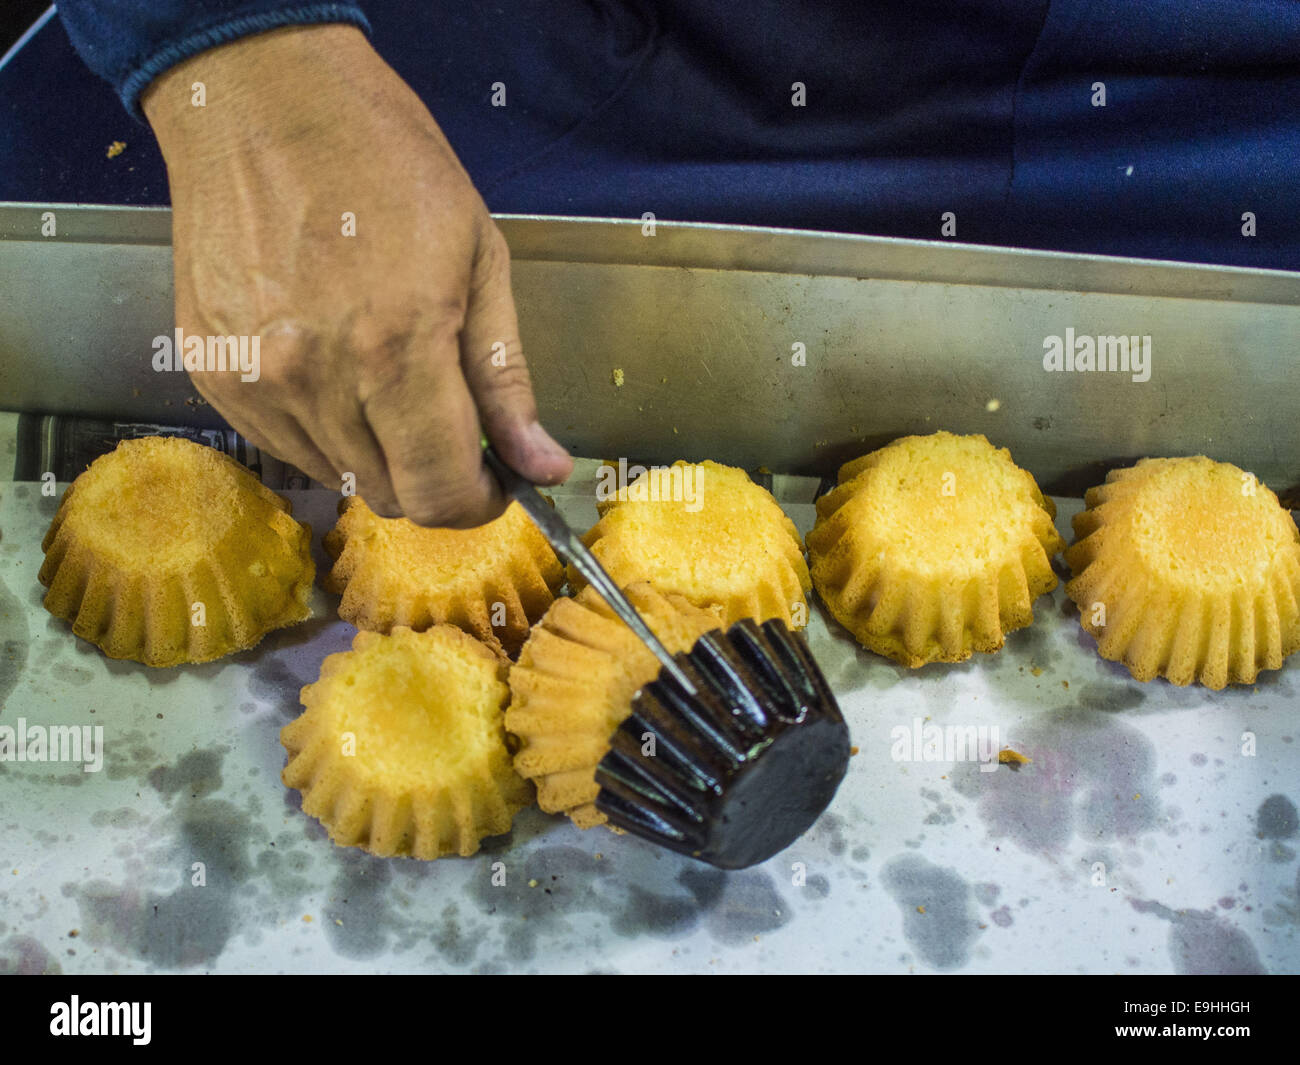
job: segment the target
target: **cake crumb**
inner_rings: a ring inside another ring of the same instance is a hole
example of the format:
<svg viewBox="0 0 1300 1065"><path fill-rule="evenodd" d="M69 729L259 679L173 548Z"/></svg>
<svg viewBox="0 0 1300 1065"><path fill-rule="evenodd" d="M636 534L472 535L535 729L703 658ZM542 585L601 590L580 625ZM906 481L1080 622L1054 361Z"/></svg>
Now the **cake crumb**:
<svg viewBox="0 0 1300 1065"><path fill-rule="evenodd" d="M528 888L536 888L539 882L535 879L530 879L528 882Z"/></svg>
<svg viewBox="0 0 1300 1065"><path fill-rule="evenodd" d="M1042 675L1044 671L1041 667L1035 666L1031 666L1030 671L1033 676L1037 677Z"/></svg>
<svg viewBox="0 0 1300 1065"><path fill-rule="evenodd" d="M115 140L108 147L106 153L106 157L110 159L114 158L122 153L127 146L125 142Z"/></svg>
<svg viewBox="0 0 1300 1065"><path fill-rule="evenodd" d="M303 923L312 923L313 919L312 915L308 914L304 914L302 918Z"/></svg>
<svg viewBox="0 0 1300 1065"><path fill-rule="evenodd" d="M921 905L916 906L916 911L920 914L925 914L926 910L925 906Z"/></svg>
<svg viewBox="0 0 1300 1065"><path fill-rule="evenodd" d="M1011 748L1004 748L999 751L998 758L999 763L1009 765L1014 769L1018 769L1020 765L1027 764L1033 760Z"/></svg>
<svg viewBox="0 0 1300 1065"><path fill-rule="evenodd" d="M986 410L991 413L1000 409L1001 403L999 399L993 398L986 403Z"/></svg>
<svg viewBox="0 0 1300 1065"><path fill-rule="evenodd" d="M850 756L856 756L859 752L859 746L850 746Z"/></svg>
<svg viewBox="0 0 1300 1065"><path fill-rule="evenodd" d="M624 372L621 368L615 368L612 374L613 384L617 387L622 387L625 381Z"/></svg>

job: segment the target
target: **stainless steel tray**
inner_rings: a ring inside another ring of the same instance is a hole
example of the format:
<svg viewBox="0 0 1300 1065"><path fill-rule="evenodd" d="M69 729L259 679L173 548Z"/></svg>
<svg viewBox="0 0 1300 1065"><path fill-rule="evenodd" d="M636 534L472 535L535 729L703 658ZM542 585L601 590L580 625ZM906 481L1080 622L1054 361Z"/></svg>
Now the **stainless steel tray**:
<svg viewBox="0 0 1300 1065"><path fill-rule="evenodd" d="M1209 454L1249 469L1281 493L1300 486L1300 423L1291 372L1300 361L1300 278L1297 274L843 235L660 223L650 236L640 222L503 216L498 220L511 246L519 318L545 421L577 455L633 452L652 461L705 456L738 465L825 475L862 450L911 431L983 432L1011 450L1048 491L1079 495L1110 464L1149 454ZM169 210L0 204L0 408L217 425L215 413L197 407L185 376L152 372L152 338L172 330ZM1044 338L1150 335L1151 378L1139 383L1123 372L1045 372ZM42 218L53 213L58 236L41 237ZM795 344L803 344L807 365L792 365Z"/></svg>
<svg viewBox="0 0 1300 1065"><path fill-rule="evenodd" d="M284 756L276 737L325 655L348 646L353 629L334 618L335 598L317 591L315 619L221 662L161 672L105 658L41 609L39 542L57 501L32 483L0 483L0 723L102 725L106 760L97 774L69 764L0 762L0 971L630 971L1293 972L1300 968L1300 886L1295 805L1300 771L1298 664L1225 693L1138 682L1097 656L1060 589L1037 603L1035 626L1012 635L1001 654L911 672L866 652L816 608L808 635L846 711L858 751L837 801L809 835L759 868L727 875L601 830L584 833L534 810L472 860L383 861L332 846L277 780ZM523 332L548 418L565 440L588 455L650 459L700 456L817 475L887 435L939 428L985 432L1046 481L1068 487L1120 456L1204 451L1239 463L1278 488L1300 481L1294 411L1282 374L1297 345L1297 278L1286 275L805 234L661 225L652 238L631 223L503 219L514 252ZM25 238L39 206L0 209L0 407L195 422L184 387L165 394L147 367L151 336L170 328L165 212L62 207L59 245ZM1042 338L1071 325L1077 332L1152 334L1154 371L1147 384L1042 372ZM926 729L987 729L1034 760L1019 771L940 759L901 739ZM773 490L803 532L811 525L816 479L776 476ZM595 520L590 462L557 499L576 525ZM297 513L322 534L333 520L333 493L291 492ZM1079 501L1058 497L1062 533ZM792 343L806 344L807 366L790 365ZM0 414L0 446L15 420Z"/></svg>

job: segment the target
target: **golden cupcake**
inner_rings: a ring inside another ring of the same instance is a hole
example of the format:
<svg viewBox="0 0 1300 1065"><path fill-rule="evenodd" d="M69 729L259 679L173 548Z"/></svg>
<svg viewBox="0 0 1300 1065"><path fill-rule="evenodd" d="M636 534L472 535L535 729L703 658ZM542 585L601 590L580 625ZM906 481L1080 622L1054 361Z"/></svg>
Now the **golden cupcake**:
<svg viewBox="0 0 1300 1065"><path fill-rule="evenodd" d="M157 667L210 660L256 645L267 632L307 619L315 569L310 552L310 528L292 519L290 503L262 485L244 466L212 449L181 438L149 437L122 441L114 451L97 459L67 489L42 544L45 557L38 578L48 589L43 605L55 616L71 622L73 633L97 645L108 657L133 660Z"/></svg>
<svg viewBox="0 0 1300 1065"><path fill-rule="evenodd" d="M336 563L322 581L327 590L342 595L339 616L363 629L387 633L396 625L421 630L440 623L455 625L502 653L517 654L532 624L547 610L564 581L563 568L545 539L518 503L512 503L501 517L481 527L467 530L421 527L404 518L389 519L376 516L358 496L341 500L337 526L324 538L324 546Z"/></svg>
<svg viewBox="0 0 1300 1065"><path fill-rule="evenodd" d="M1270 490L1238 467L1199 456L1186 458L1147 458L1130 467L1112 471L1104 484L1087 490L1084 510L1072 519L1076 540L1064 555L1073 575L1065 591L1079 607L1082 627L1097 639L1101 657L1122 663L1142 682L1161 675L1178 686L1196 681L1213 689L1254 682L1260 670L1279 669L1287 655L1300 648L1300 539L1295 522Z"/></svg>
<svg viewBox="0 0 1300 1065"><path fill-rule="evenodd" d="M301 689L304 713L280 731L288 756L282 782L302 793L302 810L322 822L336 844L359 847L374 855L434 859L446 854L472 855L483 838L509 832L515 813L531 803L532 788L512 770L502 712L509 695L502 658L455 626L438 625L421 632L398 626L388 635L359 631L350 650L325 658L318 681Z"/></svg>
<svg viewBox="0 0 1300 1065"><path fill-rule="evenodd" d="M651 469L610 497L597 502L600 519L583 540L618 585L650 580L659 591L681 595L699 607L720 606L726 627L747 616L761 621L779 617L794 629L807 625L806 595L811 586L797 530L769 492L752 482L744 470L706 461L697 465L678 461L673 467ZM571 566L568 579L575 589L583 587L581 576Z"/></svg>
<svg viewBox="0 0 1300 1065"><path fill-rule="evenodd" d="M1042 494L1031 475L1014 464L1008 450L994 448L984 436L943 433L906 437L841 467L838 486L817 501L818 522L807 538L813 583L833 616L869 649L913 668L935 661L956 662L969 658L974 651L995 652L1003 646L1005 634L1033 622L1032 601L1057 586L1050 558L1065 546L1054 526L1055 505Z"/></svg>
<svg viewBox="0 0 1300 1065"><path fill-rule="evenodd" d="M658 674L660 662L618 618L593 588L588 587L575 598L557 600L530 636L509 676L512 698L506 717L506 727L523 744L515 758L516 771L537 783L539 804L545 812L564 812L582 829L607 821L594 805L599 789L595 781L595 768L608 750L611 737L630 712L634 693ZM717 609L701 609L677 594L661 594L647 583L636 583L623 591L670 653L688 650L703 633L721 626Z"/></svg>

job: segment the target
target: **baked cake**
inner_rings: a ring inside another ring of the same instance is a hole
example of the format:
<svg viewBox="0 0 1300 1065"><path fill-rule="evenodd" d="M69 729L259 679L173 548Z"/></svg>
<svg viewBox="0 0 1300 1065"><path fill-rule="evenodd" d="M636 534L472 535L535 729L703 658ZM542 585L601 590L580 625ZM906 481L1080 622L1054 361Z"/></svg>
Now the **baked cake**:
<svg viewBox="0 0 1300 1065"><path fill-rule="evenodd" d="M335 844L357 846L375 855L433 859L446 854L473 855L483 838L508 832L516 813L532 801L532 787L514 772L503 726L503 710L508 697L504 661L492 650L454 626L436 625L420 633L398 625L389 635L359 631L350 650L326 657L318 680L301 690L304 713L280 731L289 756L281 779L302 793L302 810L323 822Z"/></svg>
<svg viewBox="0 0 1300 1065"><path fill-rule="evenodd" d="M588 587L573 599L557 599L531 634L509 676L512 698L505 725L523 744L515 758L516 771L537 783L539 805L547 812L564 812L582 829L605 822L606 817L593 806L599 791L594 773L618 725L628 716L635 691L657 676L661 663L616 616L594 588ZM721 626L717 609L703 610L677 594L662 594L643 581L627 587L624 593L670 653L689 650L701 634Z"/></svg>
<svg viewBox="0 0 1300 1065"><path fill-rule="evenodd" d="M994 448L984 436L940 433L903 438L841 467L837 487L817 501L817 523L807 538L813 583L833 616L867 648L913 668L935 661L956 662L969 658L973 651L994 652L1003 646L1005 634L1033 622L1032 601L1057 586L1050 559L1065 546L1053 523L1055 508L1028 472L1014 465L1008 450Z"/></svg>
<svg viewBox="0 0 1300 1065"><path fill-rule="evenodd" d="M811 586L797 530L769 492L753 482L743 470L707 461L649 470L613 498L597 502L600 519L583 540L618 585L650 580L659 591L681 595L699 607L720 606L724 626L749 616L760 621L778 617L795 629L807 624L806 595ZM583 586L582 577L570 566L569 581L576 590Z"/></svg>
<svg viewBox="0 0 1300 1065"><path fill-rule="evenodd" d="M1199 456L1184 458L1147 458L1130 467L1109 472L1106 483L1087 490L1084 509L1073 520L1076 541L1065 553L1073 574L1065 590L1079 607L1082 627L1097 639L1101 657L1123 663L1139 681L1161 676L1180 686L1196 681L1213 689L1254 682L1260 670L1279 669L1286 657L1300 647L1300 538L1295 521L1269 489L1236 466Z"/></svg>
<svg viewBox="0 0 1300 1065"><path fill-rule="evenodd" d="M211 448L174 436L123 440L114 451L97 459L67 489L43 541L44 560L38 579L49 589L43 603L53 615L71 622L73 633L99 646L108 657L135 660L155 667L206 661L256 645L267 632L307 619L314 569L310 548L310 528L292 519L290 503L262 485L248 469Z"/></svg>
<svg viewBox="0 0 1300 1065"><path fill-rule="evenodd" d="M342 595L339 616L363 629L388 633L396 625L421 630L440 623L454 624L504 654L517 654L532 624L545 613L564 581L563 568L543 536L518 503L512 503L501 517L483 526L467 530L421 527L404 518L390 519L378 516L357 496L342 499L338 524L324 539L325 549L336 561L322 582L329 591Z"/></svg>

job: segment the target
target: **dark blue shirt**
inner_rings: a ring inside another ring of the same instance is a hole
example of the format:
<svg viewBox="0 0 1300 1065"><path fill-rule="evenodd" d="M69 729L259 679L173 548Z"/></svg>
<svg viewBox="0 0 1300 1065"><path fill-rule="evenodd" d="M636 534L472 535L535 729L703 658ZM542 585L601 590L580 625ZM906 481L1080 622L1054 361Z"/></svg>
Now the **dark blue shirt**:
<svg viewBox="0 0 1300 1065"><path fill-rule="evenodd" d="M213 44L278 24L369 19L373 44L429 105L493 210L748 223L1300 269L1300 4L1275 0L881 0L749 0L515 0L509 4L367 1L362 6L219 0L64 0L59 10L73 47L131 109L141 89L166 66ZM166 203L162 166L148 134L105 106L111 95L73 67L67 39L51 25L0 72L0 198ZM101 156L114 138L132 142L135 169Z"/></svg>

